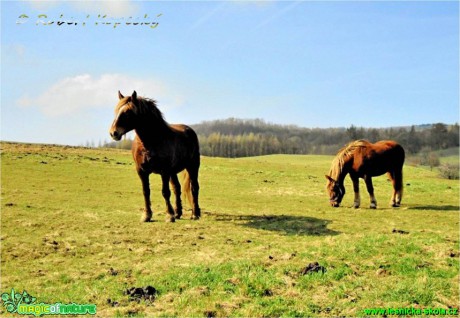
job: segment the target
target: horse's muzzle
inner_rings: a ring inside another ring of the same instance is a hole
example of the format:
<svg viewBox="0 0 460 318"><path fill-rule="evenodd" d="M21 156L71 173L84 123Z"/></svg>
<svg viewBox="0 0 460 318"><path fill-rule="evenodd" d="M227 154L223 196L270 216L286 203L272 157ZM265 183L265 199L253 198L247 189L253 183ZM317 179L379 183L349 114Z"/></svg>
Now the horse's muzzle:
<svg viewBox="0 0 460 318"><path fill-rule="evenodd" d="M340 203L338 199L336 198L329 200L330 203L332 207L339 207L340 205Z"/></svg>
<svg viewBox="0 0 460 318"><path fill-rule="evenodd" d="M330 203L332 207L336 207L336 208L340 206L340 203L336 201L331 201Z"/></svg>
<svg viewBox="0 0 460 318"><path fill-rule="evenodd" d="M122 135L120 134L115 130L116 131L110 132L110 136L111 136L113 140L117 141L121 140Z"/></svg>

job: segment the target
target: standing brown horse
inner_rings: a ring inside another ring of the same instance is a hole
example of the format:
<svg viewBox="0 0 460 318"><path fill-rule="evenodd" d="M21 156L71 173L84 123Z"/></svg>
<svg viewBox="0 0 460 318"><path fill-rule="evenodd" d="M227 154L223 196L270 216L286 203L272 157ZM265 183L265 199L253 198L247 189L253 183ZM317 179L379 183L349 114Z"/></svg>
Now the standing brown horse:
<svg viewBox="0 0 460 318"><path fill-rule="evenodd" d="M394 191L390 203L392 207L399 207L401 203L403 188L403 178L402 171L405 158L405 153L403 148L394 141L380 141L374 144L364 140L358 140L350 143L339 151L332 163L330 171L326 176L327 180L327 189L330 199L330 204L334 207L339 207L345 193L344 180L348 173L352 179L355 196L354 201L354 207L358 209L360 205L359 184L359 178L364 178L370 198L370 208L376 208L377 204L374 193L372 181L372 177L381 175L387 173L393 185Z"/></svg>
<svg viewBox="0 0 460 318"><path fill-rule="evenodd" d="M138 97L135 90L132 95L127 97L118 92L119 101L115 109L115 118L110 129L110 135L116 141L120 140L123 135L132 130L136 131L136 136L132 146L132 150L137 172L141 180L145 202L145 210L141 220L147 222L151 220L152 214L150 198L149 175L153 173L160 174L162 181L162 194L165 200L168 215L167 221L173 222L182 216L181 189L177 174L185 169L184 184L184 191L192 206L192 219L199 219L201 215L198 199L199 191L198 175L200 164L200 156L198 139L196 133L189 127L185 125L170 125L165 121L154 100ZM176 199L176 208L174 212L170 201L171 193L168 182L172 184Z"/></svg>

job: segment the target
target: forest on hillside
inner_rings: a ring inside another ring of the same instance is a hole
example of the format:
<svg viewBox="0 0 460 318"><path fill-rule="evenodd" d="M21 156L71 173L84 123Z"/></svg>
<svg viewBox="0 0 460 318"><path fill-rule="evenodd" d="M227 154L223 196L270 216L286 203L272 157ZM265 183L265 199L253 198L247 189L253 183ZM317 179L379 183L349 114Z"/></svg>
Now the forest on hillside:
<svg viewBox="0 0 460 318"><path fill-rule="evenodd" d="M349 142L358 139L366 139L372 142L385 139L395 140L401 144L410 155L424 151L432 151L450 148L459 146L459 124L450 125L439 123L407 127L377 128L369 128L357 127L353 125L347 128L304 128L292 125L280 125L268 123L260 119L253 119L247 120L230 118L228 119L203 122L192 126L199 136L201 154L206 156L223 157L242 157L275 154L321 154L332 155ZM117 143L105 143L104 147L131 148L131 140L124 140Z"/></svg>

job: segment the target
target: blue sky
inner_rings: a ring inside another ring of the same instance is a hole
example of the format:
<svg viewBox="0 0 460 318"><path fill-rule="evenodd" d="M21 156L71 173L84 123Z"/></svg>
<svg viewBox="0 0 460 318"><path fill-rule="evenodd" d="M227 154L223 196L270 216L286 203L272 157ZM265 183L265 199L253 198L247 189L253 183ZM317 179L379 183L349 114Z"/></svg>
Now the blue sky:
<svg viewBox="0 0 460 318"><path fill-rule="evenodd" d="M440 122L455 123L459 118L459 3L455 1L226 1L1 1L1 140L78 145L109 140L108 129L113 119L118 90L128 95L135 89L140 95L156 99L168 122L193 124L208 120L229 118L261 118L271 123L292 124L304 127L347 127L351 125L369 127L386 127ZM126 25L127 20L140 22L158 22L156 29L146 25ZM64 21L77 23L77 25L44 25L39 22ZM120 22L116 28L101 22ZM18 18L25 13L29 18Z"/></svg>

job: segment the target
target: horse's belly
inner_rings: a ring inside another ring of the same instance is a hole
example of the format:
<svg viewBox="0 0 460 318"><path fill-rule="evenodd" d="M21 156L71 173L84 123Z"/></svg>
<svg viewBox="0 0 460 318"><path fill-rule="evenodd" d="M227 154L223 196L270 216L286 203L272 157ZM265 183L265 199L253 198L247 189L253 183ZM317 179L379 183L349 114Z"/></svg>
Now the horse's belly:
<svg viewBox="0 0 460 318"><path fill-rule="evenodd" d="M150 173L161 174L165 172L171 173L172 174L176 174L183 170L184 170L185 166L178 164L172 164L168 161L163 160L159 159L155 160L153 159L145 163L142 167L142 169Z"/></svg>
<svg viewBox="0 0 460 318"><path fill-rule="evenodd" d="M385 167L375 167L372 169L360 169L358 173L359 177L364 178L365 176L376 177L383 175L388 172L388 169Z"/></svg>

